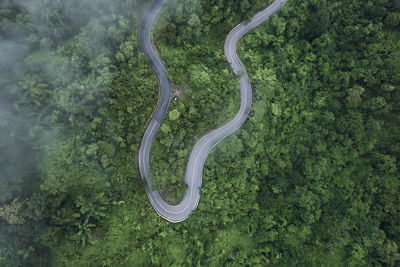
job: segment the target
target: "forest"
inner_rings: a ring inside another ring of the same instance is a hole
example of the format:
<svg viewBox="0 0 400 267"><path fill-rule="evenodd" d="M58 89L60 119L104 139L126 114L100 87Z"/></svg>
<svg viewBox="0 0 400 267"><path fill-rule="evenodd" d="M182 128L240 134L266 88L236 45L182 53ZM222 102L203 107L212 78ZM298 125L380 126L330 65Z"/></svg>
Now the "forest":
<svg viewBox="0 0 400 267"><path fill-rule="evenodd" d="M339 266L400 266L400 2L396 0L291 0L266 22L241 40L237 51L249 74L253 90L253 104L250 116L241 129L218 144L210 154L205 165L199 206L185 222L172 224L157 216L148 200L137 168L136 159L144 128L158 101L158 83L147 58L140 50L138 33L141 17L150 0L2 0L0 8L0 266ZM249 19L269 3L259 0L226 1L218 0L168 0L153 28L153 41L166 67L173 87L181 93L172 104L151 148L151 175L166 201L172 204L179 203L185 190L184 175L189 154L195 143L201 136L231 119L239 109L239 88L237 80L223 54L225 36L240 22Z"/></svg>

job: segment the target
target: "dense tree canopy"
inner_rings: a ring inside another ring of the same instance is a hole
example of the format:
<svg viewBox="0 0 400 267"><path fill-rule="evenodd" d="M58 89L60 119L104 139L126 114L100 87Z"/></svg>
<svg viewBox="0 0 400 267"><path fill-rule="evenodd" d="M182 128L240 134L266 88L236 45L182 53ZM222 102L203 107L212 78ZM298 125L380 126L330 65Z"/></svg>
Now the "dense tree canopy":
<svg viewBox="0 0 400 267"><path fill-rule="evenodd" d="M243 38L238 49L251 80L254 95L251 114L243 128L219 144L209 155L204 169L200 203L196 211L181 224L170 224L156 215L147 199L135 162L143 130L157 103L158 85L147 59L140 50L137 34L141 14L148 3L140 0L90 1L5 0L0 3L0 162L0 266L142 266L151 265L260 266L398 266L400 262L400 165L400 106L400 3L394 0L348 1L292 0L267 22ZM185 188L183 181L188 156L195 143L202 135L232 118L239 108L238 84L222 52L225 35L240 21L248 19L265 5L265 1L169 0L156 23L153 37L177 94L177 100L172 103L151 150L152 176L168 203L179 203Z"/></svg>

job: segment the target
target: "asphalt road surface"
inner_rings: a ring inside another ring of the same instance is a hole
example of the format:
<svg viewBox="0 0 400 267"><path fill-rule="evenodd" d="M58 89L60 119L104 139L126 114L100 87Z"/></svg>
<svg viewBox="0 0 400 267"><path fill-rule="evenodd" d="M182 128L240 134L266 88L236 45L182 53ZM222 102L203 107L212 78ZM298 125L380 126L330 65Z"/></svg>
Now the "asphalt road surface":
<svg viewBox="0 0 400 267"><path fill-rule="evenodd" d="M169 205L162 199L158 191L152 190L152 178L149 177L150 167L149 157L151 145L163 119L168 110L172 95L172 86L166 75L166 70L162 63L156 55L151 44L151 28L154 21L166 0L154 0L146 11L143 17L140 28L140 44L143 51L150 59L152 67L159 80L160 90L159 101L150 121L143 136L138 155L138 163L141 176L145 183L146 192L151 203L156 212L164 219L173 223L181 222L188 218L191 213L196 209L199 202L200 194L200 189L202 182L202 174L205 161L209 153L217 143L240 128L247 118L250 111L252 100L252 90L247 73L236 52L237 43L241 37L268 19L269 17L280 9L282 3L288 2L286 0L276 0L269 7L258 13L250 20L241 23L234 28L228 35L225 42L224 49L225 56L230 64L235 74L239 76L241 104L240 109L236 116L230 122L219 128L203 136L196 144L190 155L186 171L185 181L187 189L180 204L175 206Z"/></svg>

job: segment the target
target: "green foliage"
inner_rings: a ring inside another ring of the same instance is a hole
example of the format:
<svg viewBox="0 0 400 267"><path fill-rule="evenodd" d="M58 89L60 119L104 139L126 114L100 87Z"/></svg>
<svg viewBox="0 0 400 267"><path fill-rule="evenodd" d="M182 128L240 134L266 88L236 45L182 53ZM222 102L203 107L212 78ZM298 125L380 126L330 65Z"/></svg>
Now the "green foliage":
<svg viewBox="0 0 400 267"><path fill-rule="evenodd" d="M398 266L400 262L399 178L400 138L399 117L400 47L398 25L399 2L390 0L368 1L337 1L291 0L265 24L244 37L238 50L251 80L254 95L251 115L242 129L218 144L209 156L204 169L200 203L196 211L182 224L170 224L159 217L152 209L135 166L135 158L145 126L157 103L157 82L146 57L140 52L138 39L132 33L139 25L139 17L145 7L141 1L33 1L4 1L0 3L0 34L7 42L0 42L0 54L8 66L0 66L0 133L0 266L244 266ZM168 202L179 203L185 188L183 181L187 158L194 144L202 135L233 117L239 108L238 84L221 50L226 35L236 23L248 18L265 5L265 1L252 0L242 1L184 1L170 0L154 29L154 40L174 86L181 90L178 99L172 103L151 150L152 174L156 185Z"/></svg>
<svg viewBox="0 0 400 267"><path fill-rule="evenodd" d="M9 205L5 205L1 207L0 208L0 218L4 219L8 224L22 224L25 222L24 218L19 215L19 212L23 204L23 203L18 200L19 199L14 199Z"/></svg>

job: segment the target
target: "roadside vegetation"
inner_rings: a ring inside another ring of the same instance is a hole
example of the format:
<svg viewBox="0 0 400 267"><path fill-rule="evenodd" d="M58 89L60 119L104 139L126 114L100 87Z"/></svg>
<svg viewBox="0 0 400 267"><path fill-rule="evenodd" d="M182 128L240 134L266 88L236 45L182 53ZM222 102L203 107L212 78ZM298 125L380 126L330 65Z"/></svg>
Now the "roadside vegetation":
<svg viewBox="0 0 400 267"><path fill-rule="evenodd" d="M152 209L135 166L135 159L144 127L156 104L158 93L157 82L145 56L140 51L136 33L146 3L142 1L3 1L0 5L0 180L0 266L143 266L150 265L259 266L398 266L400 262L400 197L400 131L399 127L400 79L400 4L394 0L360 1L332 1L292 0L266 23L244 37L239 46L239 54L251 79L254 95L252 113L243 128L217 145L208 158L204 169L200 203L196 211L184 222L172 225L160 218ZM174 101L152 147L152 174L170 202L180 202L187 157L198 137L231 119L239 107L238 85L223 55L223 42L228 32L239 22L250 17L265 5L265 1L187 1L169 0L154 30L154 39L174 85L184 88L178 100Z"/></svg>

